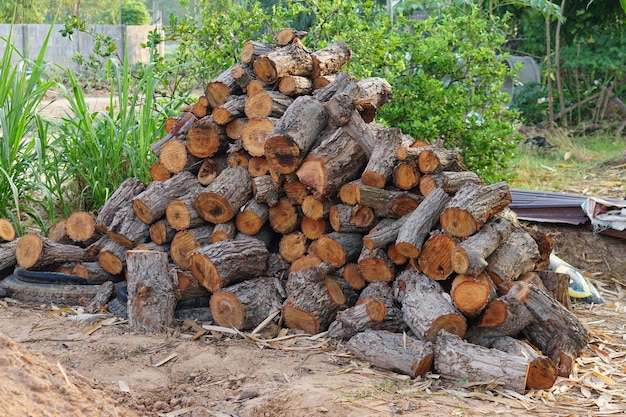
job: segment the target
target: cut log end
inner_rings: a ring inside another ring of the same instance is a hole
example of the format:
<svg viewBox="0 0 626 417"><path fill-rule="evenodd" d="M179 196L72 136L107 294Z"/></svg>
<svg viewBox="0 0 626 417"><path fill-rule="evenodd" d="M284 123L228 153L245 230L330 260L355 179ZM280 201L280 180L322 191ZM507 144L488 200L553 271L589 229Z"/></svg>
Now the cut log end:
<svg viewBox="0 0 626 417"><path fill-rule="evenodd" d="M20 267L27 269L35 265L43 252L43 243L41 238L37 234L31 233L21 237L18 241L15 252L17 263Z"/></svg>
<svg viewBox="0 0 626 417"><path fill-rule="evenodd" d="M455 237L465 238L473 234L478 228L478 226L472 215L468 212L457 207L452 207L444 209L444 210L440 217L440 220L443 230Z"/></svg>
<svg viewBox="0 0 626 417"><path fill-rule="evenodd" d="M467 323L464 317L457 313L453 313L449 314L443 315L435 319L426 334L426 340L434 343L440 330L445 330L450 333L458 336L462 338L464 337L467 330Z"/></svg>
<svg viewBox="0 0 626 417"><path fill-rule="evenodd" d="M236 329L241 330L243 327L245 319L245 314L243 306L238 298L232 293L228 291L217 291L211 296L210 303L210 308L213 319L218 325L226 327L232 327Z"/></svg>
<svg viewBox="0 0 626 417"><path fill-rule="evenodd" d="M206 221L217 224L224 223L232 219L235 215L233 208L228 200L224 197L216 193L208 192L203 192L198 196L194 202L194 206Z"/></svg>
<svg viewBox="0 0 626 417"><path fill-rule="evenodd" d="M301 329L310 334L317 334L319 331L320 323L313 315L299 308L287 305L282 306L282 315L286 326L289 328Z"/></svg>
<svg viewBox="0 0 626 417"><path fill-rule="evenodd" d="M526 386L529 389L550 389L554 384L558 376L557 370L553 362L549 358L541 356L535 359L530 362L527 375Z"/></svg>
<svg viewBox="0 0 626 417"><path fill-rule="evenodd" d="M289 174L295 172L302 160L302 156L298 147L291 139L283 136L275 136L268 139L265 144L265 154L271 168L280 173L285 174Z"/></svg>
<svg viewBox="0 0 626 417"><path fill-rule="evenodd" d="M222 286L222 280L217 270L211 261L205 256L199 253L195 253L190 256L189 263L189 268L193 275L198 281L198 283L211 292L217 292Z"/></svg>

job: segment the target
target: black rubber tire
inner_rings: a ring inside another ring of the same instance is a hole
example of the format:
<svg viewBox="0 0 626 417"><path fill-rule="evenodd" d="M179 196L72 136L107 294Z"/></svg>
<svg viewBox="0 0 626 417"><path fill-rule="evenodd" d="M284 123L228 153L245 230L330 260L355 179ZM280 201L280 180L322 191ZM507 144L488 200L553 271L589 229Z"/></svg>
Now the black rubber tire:
<svg viewBox="0 0 626 417"><path fill-rule="evenodd" d="M25 269L20 267L16 267L12 275L17 279L23 282L43 284L70 285L100 285L101 283L88 280L74 275L48 271L36 271Z"/></svg>
<svg viewBox="0 0 626 417"><path fill-rule="evenodd" d="M183 300L179 300L176 305L176 310L184 310L198 308L209 308L209 303L210 297L198 297L190 299ZM117 299L122 303L126 304L128 299L127 286L121 286L117 292Z"/></svg>
<svg viewBox="0 0 626 417"><path fill-rule="evenodd" d="M59 284L46 284L26 282L18 279L13 275L10 275L0 282L0 286L6 289L7 296L23 302L38 303L53 303L61 305L78 305L86 299L90 299L94 297L100 289L100 285L81 285Z"/></svg>
<svg viewBox="0 0 626 417"><path fill-rule="evenodd" d="M213 318L209 307L198 307L196 308L178 309L174 311L174 315L175 319L182 320L189 318L190 319L206 322L213 321ZM125 303L123 305L117 297L108 303L108 311L117 316L124 319L128 319L127 307Z"/></svg>

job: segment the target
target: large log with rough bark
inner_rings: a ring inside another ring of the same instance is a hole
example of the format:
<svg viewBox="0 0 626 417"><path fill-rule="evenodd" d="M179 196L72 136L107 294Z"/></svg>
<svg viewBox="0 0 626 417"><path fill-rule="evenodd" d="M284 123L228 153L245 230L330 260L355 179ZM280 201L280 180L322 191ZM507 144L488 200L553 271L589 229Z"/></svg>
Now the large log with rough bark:
<svg viewBox="0 0 626 417"><path fill-rule="evenodd" d="M16 249L18 240L14 240L4 243L0 243L0 271L10 268L15 266L17 262L16 257Z"/></svg>
<svg viewBox="0 0 626 417"><path fill-rule="evenodd" d="M36 233L29 233L17 239L17 244L15 250L15 258L18 265L23 268L39 267L58 263L82 261L89 261L89 252L85 249L75 245L55 243L46 237Z"/></svg>
<svg viewBox="0 0 626 417"><path fill-rule="evenodd" d="M227 100L229 96L235 95L241 93L241 88L232 75L233 66L223 71L215 78L208 83L204 92L209 104L212 108L216 108L224 104Z"/></svg>
<svg viewBox="0 0 626 417"><path fill-rule="evenodd" d="M538 247L534 239L525 231L521 229L515 229L508 237L486 260L487 264L485 270L489 275L495 284L499 286L508 281L513 281L523 274L534 269L539 257Z"/></svg>
<svg viewBox="0 0 626 417"><path fill-rule="evenodd" d="M289 75L293 75L310 76L313 69L313 61L311 55L305 51L299 40L288 45L275 50L259 57L253 63L254 72L256 76L267 84L273 84L283 77Z"/></svg>
<svg viewBox="0 0 626 417"><path fill-rule="evenodd" d="M96 229L103 233L104 233L120 208L131 204L133 198L138 195L146 189L146 184L135 178L128 178L122 182L100 209L95 220Z"/></svg>
<svg viewBox="0 0 626 417"><path fill-rule="evenodd" d="M251 184L251 178L247 169L240 166L233 166L225 169L216 177L214 181L205 188L194 201L193 205L197 212L201 215L204 220L217 224L226 222L234 218L238 211L249 199L252 193Z"/></svg>
<svg viewBox="0 0 626 417"><path fill-rule="evenodd" d="M323 236L310 244L309 253L315 255L324 261L329 262L334 268L339 268L347 263L357 259L362 250L361 235L358 233L343 233L333 232Z"/></svg>

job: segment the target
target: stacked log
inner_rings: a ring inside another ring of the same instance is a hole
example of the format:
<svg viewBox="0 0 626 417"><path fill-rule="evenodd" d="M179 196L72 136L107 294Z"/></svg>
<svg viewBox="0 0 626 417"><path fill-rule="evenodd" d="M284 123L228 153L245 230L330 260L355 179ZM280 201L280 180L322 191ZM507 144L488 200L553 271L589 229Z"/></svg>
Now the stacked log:
<svg viewBox="0 0 626 417"><path fill-rule="evenodd" d="M550 376L570 374L572 361L586 344L587 334L575 317L543 290L519 278L535 268L550 248L525 231L507 208L512 199L507 183L484 184L463 165L459 152L408 137L399 130L374 123L376 111L391 99L391 86L383 78L354 79L341 69L351 58L350 49L341 41L310 53L302 44L303 33L287 30L276 45L251 41L244 45L241 62L216 76L207 86L203 98L169 123L168 133L153 144L153 150L169 173L145 186L126 184L127 192L116 195L117 210L107 207L107 214L96 221L105 236L85 250L96 251L100 265L114 265L115 275L126 270L126 250L150 244L167 253L168 269L187 272L211 297L212 316L222 325L249 331L279 310L284 324L293 330L314 333L327 331L336 340L345 340L354 354L379 366L417 376L434 369L448 377L489 379L521 392L529 388L548 388L554 381ZM27 266L46 263L53 246L42 239L35 250L17 247L18 258L28 259ZM520 335L542 350L535 355L519 353ZM275 254L285 264L277 269L269 265ZM35 247L35 238L26 236L27 244ZM567 326L554 324L558 315Z"/></svg>

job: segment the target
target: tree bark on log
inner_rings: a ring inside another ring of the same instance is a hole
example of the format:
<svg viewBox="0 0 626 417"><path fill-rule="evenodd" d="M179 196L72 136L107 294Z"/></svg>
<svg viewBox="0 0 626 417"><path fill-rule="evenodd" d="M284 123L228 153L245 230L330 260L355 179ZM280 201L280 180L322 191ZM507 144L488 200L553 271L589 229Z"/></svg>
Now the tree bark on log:
<svg viewBox="0 0 626 417"><path fill-rule="evenodd" d="M386 314L383 320L377 328L381 330L385 330L400 333L406 332L408 329L406 324L404 321L401 305L397 303L393 295L393 291L392 286L387 282L379 280L370 282L362 291L357 302L357 305L365 300L374 299L381 301L386 306Z"/></svg>
<svg viewBox="0 0 626 417"><path fill-rule="evenodd" d="M228 166L225 155L219 155L219 156L204 159L200 165L197 175L197 180L199 184L206 186L210 184L219 174L222 171Z"/></svg>
<svg viewBox="0 0 626 417"><path fill-rule="evenodd" d="M241 61L245 64L251 65L257 58L261 56L266 55L275 50L274 46L266 42L255 41L249 40L244 43L242 47Z"/></svg>
<svg viewBox="0 0 626 417"><path fill-rule="evenodd" d="M457 245L451 252L452 267L456 273L463 274L476 275L485 270L488 264L486 258L490 255L506 240L507 240L513 231L513 225L503 217L497 216L488 221L480 230Z"/></svg>
<svg viewBox="0 0 626 417"><path fill-rule="evenodd" d="M115 288L113 281L107 281L100 285L100 288L94 297L85 308L85 311L90 314L98 313L106 310L107 303L111 297Z"/></svg>
<svg viewBox="0 0 626 417"><path fill-rule="evenodd" d="M224 223L232 219L238 211L249 199L252 193L251 178L246 168L239 166L225 168L212 183L208 185L204 191L198 195L193 204L196 210L204 220L215 224Z"/></svg>
<svg viewBox="0 0 626 417"><path fill-rule="evenodd" d="M259 232L263 226L268 221L269 215L269 207L265 204L259 203L253 198L248 201L240 210L235 219L235 223L238 231L248 235L253 235Z"/></svg>
<svg viewBox="0 0 626 417"><path fill-rule="evenodd" d="M276 34L274 35L273 39L275 44L279 46L285 46L290 44L307 36L308 32L304 31L300 31L292 28L286 28L281 30Z"/></svg>
<svg viewBox="0 0 626 417"><path fill-rule="evenodd" d="M214 122L218 125L226 125L233 120L245 116L244 109L246 97L242 95L240 96L233 96L229 97L227 101L220 106L213 109L212 114L212 118Z"/></svg>
<svg viewBox="0 0 626 417"><path fill-rule="evenodd" d="M321 49L316 51L311 54L312 60L312 71L310 75L312 79L329 74L339 72L352 58L352 52L347 44L341 41L337 41Z"/></svg>
<svg viewBox="0 0 626 417"><path fill-rule="evenodd" d="M72 274L83 278L89 281L99 283L103 283L107 281L118 282L126 278L120 275L114 275L109 273L102 268L98 263L94 261L95 262L78 262L74 264L71 270Z"/></svg>
<svg viewBox="0 0 626 417"><path fill-rule="evenodd" d="M0 243L0 271L13 267L17 264L16 255L16 251L18 240L14 240L4 243Z"/></svg>
<svg viewBox="0 0 626 417"><path fill-rule="evenodd" d="M363 244L367 249L382 248L396 241L399 231L408 218L409 214L397 219L386 222L381 222L374 227L368 234L363 237Z"/></svg>
<svg viewBox="0 0 626 417"><path fill-rule="evenodd" d="M419 339L434 342L441 329L462 337L466 334L467 327L466 320L448 300L444 295L444 291L439 283L418 272L406 270L400 274L402 280L406 280L406 287L402 301L403 307L403 316L407 325Z"/></svg>
<svg viewBox="0 0 626 417"><path fill-rule="evenodd" d="M443 233L433 233L426 241L423 246L418 258L418 264L422 272L430 278L438 281L442 281L446 279L454 272L451 257L451 253L454 247L459 243L458 239Z"/></svg>
<svg viewBox="0 0 626 417"><path fill-rule="evenodd" d="M288 174L296 171L311 148L320 133L327 125L328 115L322 103L311 96L300 96L294 100L279 120L273 131L269 135L265 144L265 155L272 169L280 173Z"/></svg>
<svg viewBox="0 0 626 417"><path fill-rule="evenodd" d="M257 79L256 75L254 74L252 66L242 62L237 64L232 67L231 72L232 77L242 90L245 93L247 93L250 82Z"/></svg>
<svg viewBox="0 0 626 417"><path fill-rule="evenodd" d="M358 305L337 312L335 319L329 326L329 336L334 339L345 340L349 339L358 333L368 329L374 328L382 322L386 314L386 307L381 301L374 299L369 299Z"/></svg>
<svg viewBox="0 0 626 417"><path fill-rule="evenodd" d="M206 245L196 250L190 257L190 270L199 283L209 291L214 292L222 288L242 281L263 274L267 266L268 251L263 242L256 239L243 239L239 240L226 240Z"/></svg>
<svg viewBox="0 0 626 417"><path fill-rule="evenodd" d="M466 184L457 192L443 212L440 219L442 227L446 232L454 236L463 238L471 235L483 226L486 221L505 208L512 200L511 194L507 183L503 181L490 185L479 185L471 183Z"/></svg>
<svg viewBox="0 0 626 417"><path fill-rule="evenodd" d="M418 163L419 170L424 174L432 174L444 171L465 171L468 169L462 164L460 153L458 149L446 149L435 146L427 147L419 154Z"/></svg>
<svg viewBox="0 0 626 417"><path fill-rule="evenodd" d="M272 207L278 203L281 191L280 184L273 179L271 175L264 175L262 176L252 178L252 187L255 200L259 203L264 203L271 207Z"/></svg>
<svg viewBox="0 0 626 417"><path fill-rule="evenodd" d="M227 100L229 96L241 94L242 91L239 85L232 76L232 71L234 66L223 71L215 78L208 83L205 89L204 93L211 107L216 108L224 104Z"/></svg>
<svg viewBox="0 0 626 417"><path fill-rule="evenodd" d="M311 243L309 247L309 253L318 257L322 260L330 263L335 268L339 268L348 262L356 260L360 254L362 246L360 233L342 233L332 232L321 237L317 240Z"/></svg>
<svg viewBox="0 0 626 417"><path fill-rule="evenodd" d="M195 251L205 245L211 243L211 238L214 230L214 226L210 224L206 224L197 228L180 231L173 238L170 245L170 255L174 263L184 270L188 270L190 265L190 257Z"/></svg>
<svg viewBox="0 0 626 417"><path fill-rule="evenodd" d="M120 208L127 205L131 205L133 199L140 194L146 189L146 184L135 178L128 178L121 183L119 187L115 190L111 196L103 205L99 211L95 221L96 229L102 233L104 233Z"/></svg>
<svg viewBox="0 0 626 417"><path fill-rule="evenodd" d="M396 161L395 150L402 140L402 132L398 129L387 129L384 135L379 140L374 148L362 175L361 180L362 184L372 186L378 188L384 188L389 179L391 178Z"/></svg>
<svg viewBox="0 0 626 417"><path fill-rule="evenodd" d="M78 246L57 243L52 241L46 237L35 233L30 233L18 238L15 250L15 257L17 264L21 267L26 269L34 267L39 267L57 263L87 261L89 260L87 250Z"/></svg>
<svg viewBox="0 0 626 417"><path fill-rule="evenodd" d="M379 140L376 131L373 129L372 124L367 124L363 119L358 110L354 110L351 115L350 120L344 125L342 127L345 132L362 147L367 159L371 159L371 155L376 147Z"/></svg>
<svg viewBox="0 0 626 417"><path fill-rule="evenodd" d="M502 284L516 279L523 274L534 269L536 263L539 259L539 254L537 245L533 238L528 233L521 229L515 229L486 260L488 264L485 270L497 286L501 286Z"/></svg>
<svg viewBox="0 0 626 417"><path fill-rule="evenodd" d="M403 191L398 191L383 189L362 184L361 181L355 184L355 196L356 202L373 209L377 217L384 217L399 218L415 210L423 200L423 197L411 192Z"/></svg>
<svg viewBox="0 0 626 417"><path fill-rule="evenodd" d="M482 184L482 182L478 176L478 175L471 171L462 171L458 172L450 171L444 171L435 174L423 175L419 180L419 189L421 194L425 196L436 188L442 188L447 193L452 196L464 185L468 183L478 184Z"/></svg>
<svg viewBox="0 0 626 417"><path fill-rule="evenodd" d="M313 90L313 83L311 79L306 77L294 75L289 75L282 78L281 79L278 85L278 88L280 92L290 97L295 97L303 95L310 95Z"/></svg>
<svg viewBox="0 0 626 417"><path fill-rule="evenodd" d="M527 377L529 369L529 362L527 358L509 354L496 349L491 349L465 342L458 336L442 330L436 339L435 349L434 367L442 376L453 380L466 379L473 381L493 382L519 393L525 393Z"/></svg>
<svg viewBox="0 0 626 417"><path fill-rule="evenodd" d="M131 206L124 206L119 210L114 218L109 225L107 233L109 237L127 248L131 249L137 245L145 242L149 239L150 225L142 221L135 213Z"/></svg>
<svg viewBox="0 0 626 417"><path fill-rule="evenodd" d="M318 146L311 150L296 172L299 179L310 188L317 199L323 200L337 193L344 184L358 177L363 167L366 163L366 155L361 146L341 129L338 129L321 140Z"/></svg>
<svg viewBox="0 0 626 417"><path fill-rule="evenodd" d="M163 146L171 140L184 139L188 131L197 119L193 113L189 112L183 112L177 118L176 122L165 136L151 145L152 152L158 157L160 156Z"/></svg>
<svg viewBox="0 0 626 417"><path fill-rule="evenodd" d="M126 266L126 252L128 248L120 244L106 235L95 244L99 247L99 251L97 254L97 262L105 271L113 275L117 275L123 273Z"/></svg>
<svg viewBox="0 0 626 417"><path fill-rule="evenodd" d="M428 195L415 210L408 214L406 220L399 230L395 243L396 249L399 253L409 258L417 258L428 235L437 223L442 212L450 200L450 197L441 189L437 189Z"/></svg>
<svg viewBox="0 0 626 417"><path fill-rule="evenodd" d="M360 359L380 368L391 371L411 376L413 378L424 375L431 369L433 362L433 343L425 342L405 335L381 330L366 330L350 338L346 345L351 352Z"/></svg>
<svg viewBox="0 0 626 417"><path fill-rule="evenodd" d="M372 209L364 205L352 206L341 204L330 206L329 219L330 225L335 232L352 233L367 233L376 221L376 217Z"/></svg>
<svg viewBox="0 0 626 417"><path fill-rule="evenodd" d="M283 301L277 289L276 277L259 277L227 287L215 292L210 298L210 308L213 318L219 326L230 327L243 331L252 330L273 313L281 309Z"/></svg>
<svg viewBox="0 0 626 417"><path fill-rule="evenodd" d="M214 243L234 239L237 233L237 228L235 223L233 220L223 223L216 224L211 235L211 243Z"/></svg>
<svg viewBox="0 0 626 417"><path fill-rule="evenodd" d="M158 220L164 216L168 202L185 194L191 189L197 186L197 181L195 176L191 172L184 171L163 182L153 182L148 185L144 191L132 199L132 207L137 217L147 224L151 224Z"/></svg>
<svg viewBox="0 0 626 417"><path fill-rule="evenodd" d="M132 250L127 252L128 312L129 325L134 328L150 331L157 331L163 326L168 327L172 325L174 320L174 311L176 302L175 295L175 290L177 286L177 279L175 274L168 269L167 254L155 251L142 251Z"/></svg>
<svg viewBox="0 0 626 417"><path fill-rule="evenodd" d="M388 81L383 78L377 77L372 77L368 78L362 79L357 82L360 92L360 96L355 102L355 107L359 110L365 122L369 123L373 121L379 108L388 103L392 100L392 88Z"/></svg>
<svg viewBox="0 0 626 417"><path fill-rule="evenodd" d="M311 76L313 68L313 63L311 55L305 51L301 43L298 41L275 50L257 58L253 63L254 72L256 76L267 84L273 84L283 77L289 75Z"/></svg>

